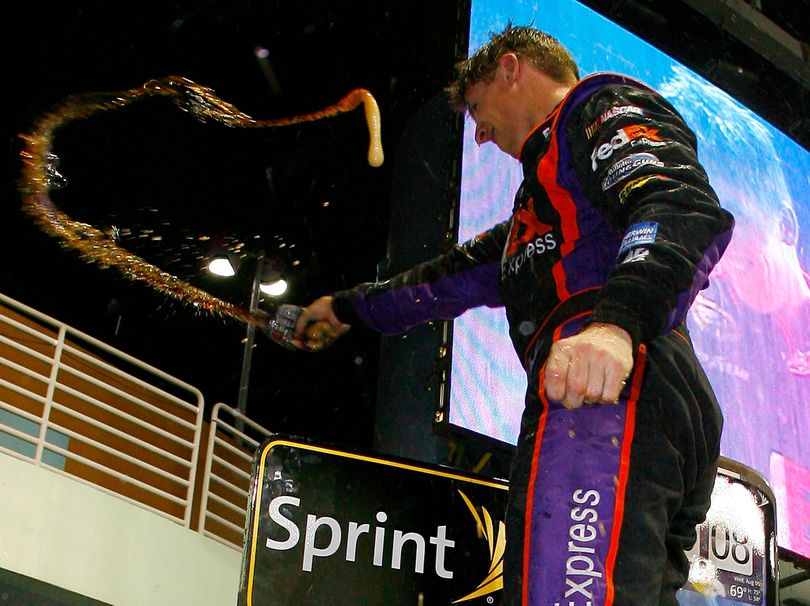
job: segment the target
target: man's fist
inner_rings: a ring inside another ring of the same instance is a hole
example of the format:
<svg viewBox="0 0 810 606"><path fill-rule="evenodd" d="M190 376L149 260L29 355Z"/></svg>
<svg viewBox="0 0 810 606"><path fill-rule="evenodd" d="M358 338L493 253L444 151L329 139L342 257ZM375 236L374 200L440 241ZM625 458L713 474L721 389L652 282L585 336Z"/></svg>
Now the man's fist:
<svg viewBox="0 0 810 606"><path fill-rule="evenodd" d="M318 351L330 345L338 338L348 332L350 326L339 321L332 310L333 297L326 296L318 299L303 309L297 321L295 329L295 341L302 347L314 351Z"/></svg>
<svg viewBox="0 0 810 606"><path fill-rule="evenodd" d="M549 399L561 403L567 408L578 408L584 403L616 403L633 367L632 342L630 335L617 325L594 323L575 335L553 343L545 368L545 390Z"/></svg>

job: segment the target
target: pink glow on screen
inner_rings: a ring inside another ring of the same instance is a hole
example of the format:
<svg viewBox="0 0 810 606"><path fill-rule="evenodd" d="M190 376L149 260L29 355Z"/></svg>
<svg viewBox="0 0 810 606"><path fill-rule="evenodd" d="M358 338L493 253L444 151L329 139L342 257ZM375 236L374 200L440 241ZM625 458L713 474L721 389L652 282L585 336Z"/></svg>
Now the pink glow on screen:
<svg viewBox="0 0 810 606"><path fill-rule="evenodd" d="M796 521L809 520L807 498L810 473L810 441L805 437L810 424L810 283L806 269L810 266L810 153L730 97L657 50L588 9L570 0L544 0L530 5L521 2L473 0L469 48L476 49L510 20L517 25L532 23L561 40L576 57L583 75L599 71L618 71L646 82L670 99L698 134L700 158L723 205L733 213L737 222L733 243L711 277L711 286L700 294L690 314L689 325L696 351L717 394L725 415L722 455L753 468L765 477L778 497L777 507L791 531L779 533L779 545L810 558L810 530ZM514 445L522 411L526 379L507 335L503 310L475 309L454 321L449 423ZM476 147L469 118L465 124L458 240L463 241L508 218L521 177L520 165L491 146Z"/></svg>

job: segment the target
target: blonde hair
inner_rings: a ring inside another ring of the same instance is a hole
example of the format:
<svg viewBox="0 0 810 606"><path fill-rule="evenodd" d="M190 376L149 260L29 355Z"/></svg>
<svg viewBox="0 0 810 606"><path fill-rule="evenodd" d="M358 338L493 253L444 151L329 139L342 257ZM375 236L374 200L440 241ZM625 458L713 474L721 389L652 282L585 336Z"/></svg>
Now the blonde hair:
<svg viewBox="0 0 810 606"><path fill-rule="evenodd" d="M451 106L460 111L466 111L466 95L469 88L478 82L488 82L493 78L500 58L505 54L511 52L531 62L538 70L562 84L573 84L579 80L579 70L569 51L555 38L530 26L513 26L510 22L502 32L493 34L488 42L478 49L472 56L456 65L456 79L446 88Z"/></svg>

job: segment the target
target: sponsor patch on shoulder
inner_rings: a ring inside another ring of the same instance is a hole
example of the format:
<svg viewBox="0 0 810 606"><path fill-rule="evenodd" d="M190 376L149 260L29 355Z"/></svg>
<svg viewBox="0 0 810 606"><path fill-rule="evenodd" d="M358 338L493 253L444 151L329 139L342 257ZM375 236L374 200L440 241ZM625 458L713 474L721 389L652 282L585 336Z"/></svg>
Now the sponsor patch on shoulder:
<svg viewBox="0 0 810 606"><path fill-rule="evenodd" d="M646 246L655 242L657 237L657 232L659 224L656 222L644 222L632 225L628 228L621 243L618 255L620 259L629 251L639 247Z"/></svg>
<svg viewBox="0 0 810 606"><path fill-rule="evenodd" d="M607 142L597 144L592 150L591 156L592 164L592 169L595 173L599 165L599 161L609 159L615 151L627 145L634 148L644 147L645 148L653 148L667 145L666 141L662 140L658 130L642 124L634 124L618 129L615 133Z"/></svg>
<svg viewBox="0 0 810 606"><path fill-rule="evenodd" d="M646 260L649 254L649 250L646 248L639 248L637 249L631 250L621 263L623 264L639 262Z"/></svg>
<svg viewBox="0 0 810 606"><path fill-rule="evenodd" d="M660 161L658 157L650 153L645 152L633 154L619 160L609 167L605 176L601 182L602 191L606 191L642 167L650 165L658 167L663 167L664 163Z"/></svg>
<svg viewBox="0 0 810 606"><path fill-rule="evenodd" d="M601 125L613 118L626 115L643 116L644 114L643 110L639 107L630 105L625 105L623 106L616 106L609 109L604 112L591 124L585 128L585 134L588 139L592 138Z"/></svg>
<svg viewBox="0 0 810 606"><path fill-rule="evenodd" d="M630 193L637 188L641 187L648 182L657 178L662 178L666 179L666 177L661 177L657 175L647 175L629 181L620 191L618 195L619 197L619 202L621 205L625 204Z"/></svg>

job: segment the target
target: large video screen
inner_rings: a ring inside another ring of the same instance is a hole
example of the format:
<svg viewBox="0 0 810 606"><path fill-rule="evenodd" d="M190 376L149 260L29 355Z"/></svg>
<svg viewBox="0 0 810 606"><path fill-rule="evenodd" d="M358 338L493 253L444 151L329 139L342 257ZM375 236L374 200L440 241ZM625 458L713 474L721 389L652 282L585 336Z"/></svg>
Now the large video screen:
<svg viewBox="0 0 810 606"><path fill-rule="evenodd" d="M640 80L665 94L699 136L699 155L724 206L736 216L735 234L729 249L711 276L711 286L700 294L690 313L689 326L698 354L717 393L725 415L722 455L754 468L768 480L776 495L780 546L810 558L810 374L810 260L810 154L744 106L668 56L594 12L572 0L472 0L470 50L475 50L510 21L516 25L532 24L558 38L577 59L582 75L603 71L620 72ZM503 310L475 309L454 321L449 424L511 444L516 443L526 380L510 342ZM465 124L458 240L463 241L508 218L521 177L520 165L492 145L476 146L471 118Z"/></svg>

